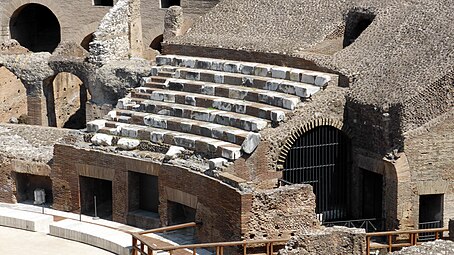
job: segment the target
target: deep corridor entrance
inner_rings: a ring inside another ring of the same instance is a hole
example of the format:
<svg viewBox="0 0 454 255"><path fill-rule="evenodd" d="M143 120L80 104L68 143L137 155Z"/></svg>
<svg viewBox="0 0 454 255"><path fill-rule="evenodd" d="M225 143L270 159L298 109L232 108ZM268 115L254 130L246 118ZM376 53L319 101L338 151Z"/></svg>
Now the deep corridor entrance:
<svg viewBox="0 0 454 255"><path fill-rule="evenodd" d="M93 178L88 177L80 176L80 195L81 213L87 215L94 216L94 196L96 196L97 208L97 216L101 218L108 219L112 219L112 183L111 181Z"/></svg>
<svg viewBox="0 0 454 255"><path fill-rule="evenodd" d="M55 15L46 7L42 5L33 3L24 5L14 12L10 20L10 32L11 38L17 40L21 45L34 52L53 52L60 42L61 38L60 25Z"/></svg>
<svg viewBox="0 0 454 255"><path fill-rule="evenodd" d="M18 202L30 202L30 203L34 201L34 193L35 189L44 189L45 195L46 204L51 204L53 199L52 188L52 182L49 176L43 176L21 173L15 173L16 186L17 192L16 197Z"/></svg>
<svg viewBox="0 0 454 255"><path fill-rule="evenodd" d="M382 203L383 181L383 175L379 174L362 169L361 168L363 175L362 203L363 204L362 209L362 218L367 219L382 219Z"/></svg>
<svg viewBox="0 0 454 255"><path fill-rule="evenodd" d="M284 165L283 176L284 183L291 184L304 183L312 185L316 198L316 212L323 222L342 220L349 217L350 190L349 186L350 180L349 176L351 169L351 145L350 140L342 131L330 126L320 126L305 133L296 140L288 154Z"/></svg>
<svg viewBox="0 0 454 255"><path fill-rule="evenodd" d="M168 201L167 205L168 209L168 225L173 225L191 222L194 222L195 220L196 213L196 209L187 206L176 202Z"/></svg>

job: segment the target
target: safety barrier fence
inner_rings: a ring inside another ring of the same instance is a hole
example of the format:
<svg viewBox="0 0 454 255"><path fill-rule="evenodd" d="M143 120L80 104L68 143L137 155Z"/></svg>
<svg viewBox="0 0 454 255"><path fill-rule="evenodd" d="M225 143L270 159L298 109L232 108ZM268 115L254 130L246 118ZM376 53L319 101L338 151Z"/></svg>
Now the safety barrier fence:
<svg viewBox="0 0 454 255"><path fill-rule="evenodd" d="M387 249L388 252L405 247L413 246L418 244L422 242L418 238L420 234L433 234L435 240L444 238L444 232L448 232L448 228L433 228L429 229L423 229L403 231L390 231L382 232L366 233L366 244L367 254L370 254L371 250L383 249ZM380 237L386 240L383 242L378 242L372 241L372 238L380 238Z"/></svg>
<svg viewBox="0 0 454 255"><path fill-rule="evenodd" d="M194 227L198 224L196 222L189 223L154 229L135 233L131 233L132 237L132 255L153 255L159 252L167 252L171 255L176 254L176 251L183 250L187 250L186 254L191 254L195 255L202 249L213 249L216 255L224 255L225 250L229 247L236 248L238 252L244 255L248 254L248 248L262 248L267 252L260 254L273 255L278 251L274 249L276 245L281 246L285 245L289 239L252 240L246 241L221 242L213 243L206 243L171 246L165 246L159 247L153 243L145 234L163 232L185 228Z"/></svg>

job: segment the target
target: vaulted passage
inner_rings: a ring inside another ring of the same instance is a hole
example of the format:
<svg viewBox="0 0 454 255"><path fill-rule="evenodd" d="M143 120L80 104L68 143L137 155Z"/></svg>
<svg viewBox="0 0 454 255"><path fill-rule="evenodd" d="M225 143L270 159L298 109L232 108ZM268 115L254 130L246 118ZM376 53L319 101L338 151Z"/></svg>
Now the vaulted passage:
<svg viewBox="0 0 454 255"><path fill-rule="evenodd" d="M316 198L316 212L323 222L342 220L349 218L350 189L349 184L350 180L351 156L351 146L350 139L338 129L330 126L321 126L307 132L297 139L293 145L287 156L283 172L283 179L286 184L294 184L303 183L312 185Z"/></svg>
<svg viewBox="0 0 454 255"><path fill-rule="evenodd" d="M15 11L10 20L10 30L11 38L17 40L21 45L34 52L53 52L60 42L61 38L60 25L55 15L45 6L38 4L26 4Z"/></svg>

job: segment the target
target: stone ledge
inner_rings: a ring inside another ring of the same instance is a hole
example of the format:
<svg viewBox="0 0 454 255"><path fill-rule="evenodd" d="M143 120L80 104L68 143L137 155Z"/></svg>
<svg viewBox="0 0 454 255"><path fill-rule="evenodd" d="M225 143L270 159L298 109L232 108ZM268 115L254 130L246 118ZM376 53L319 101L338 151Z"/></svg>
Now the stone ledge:
<svg viewBox="0 0 454 255"><path fill-rule="evenodd" d="M105 227L69 219L50 224L50 235L83 243L97 247L121 255L129 255L131 247L131 238L130 234L115 230Z"/></svg>
<svg viewBox="0 0 454 255"><path fill-rule="evenodd" d="M28 212L4 208L0 208L0 225L10 227L31 231L46 233L49 233L49 226L53 221L53 216L36 213Z"/></svg>

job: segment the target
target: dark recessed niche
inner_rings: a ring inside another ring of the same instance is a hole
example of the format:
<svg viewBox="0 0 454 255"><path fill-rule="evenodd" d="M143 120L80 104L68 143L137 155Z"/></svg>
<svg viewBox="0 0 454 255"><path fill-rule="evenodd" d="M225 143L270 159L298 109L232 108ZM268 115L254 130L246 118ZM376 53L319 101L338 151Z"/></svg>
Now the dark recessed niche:
<svg viewBox="0 0 454 255"><path fill-rule="evenodd" d="M180 6L181 4L181 0L161 0L161 6L159 7L164 8L168 8L172 6Z"/></svg>
<svg viewBox="0 0 454 255"><path fill-rule="evenodd" d="M344 48L352 44L369 26L373 21L376 15L372 13L365 10L353 10L348 13L346 17L346 25L344 34L343 47Z"/></svg>
<svg viewBox="0 0 454 255"><path fill-rule="evenodd" d="M93 5L96 6L112 6L114 5L113 0L93 0Z"/></svg>

